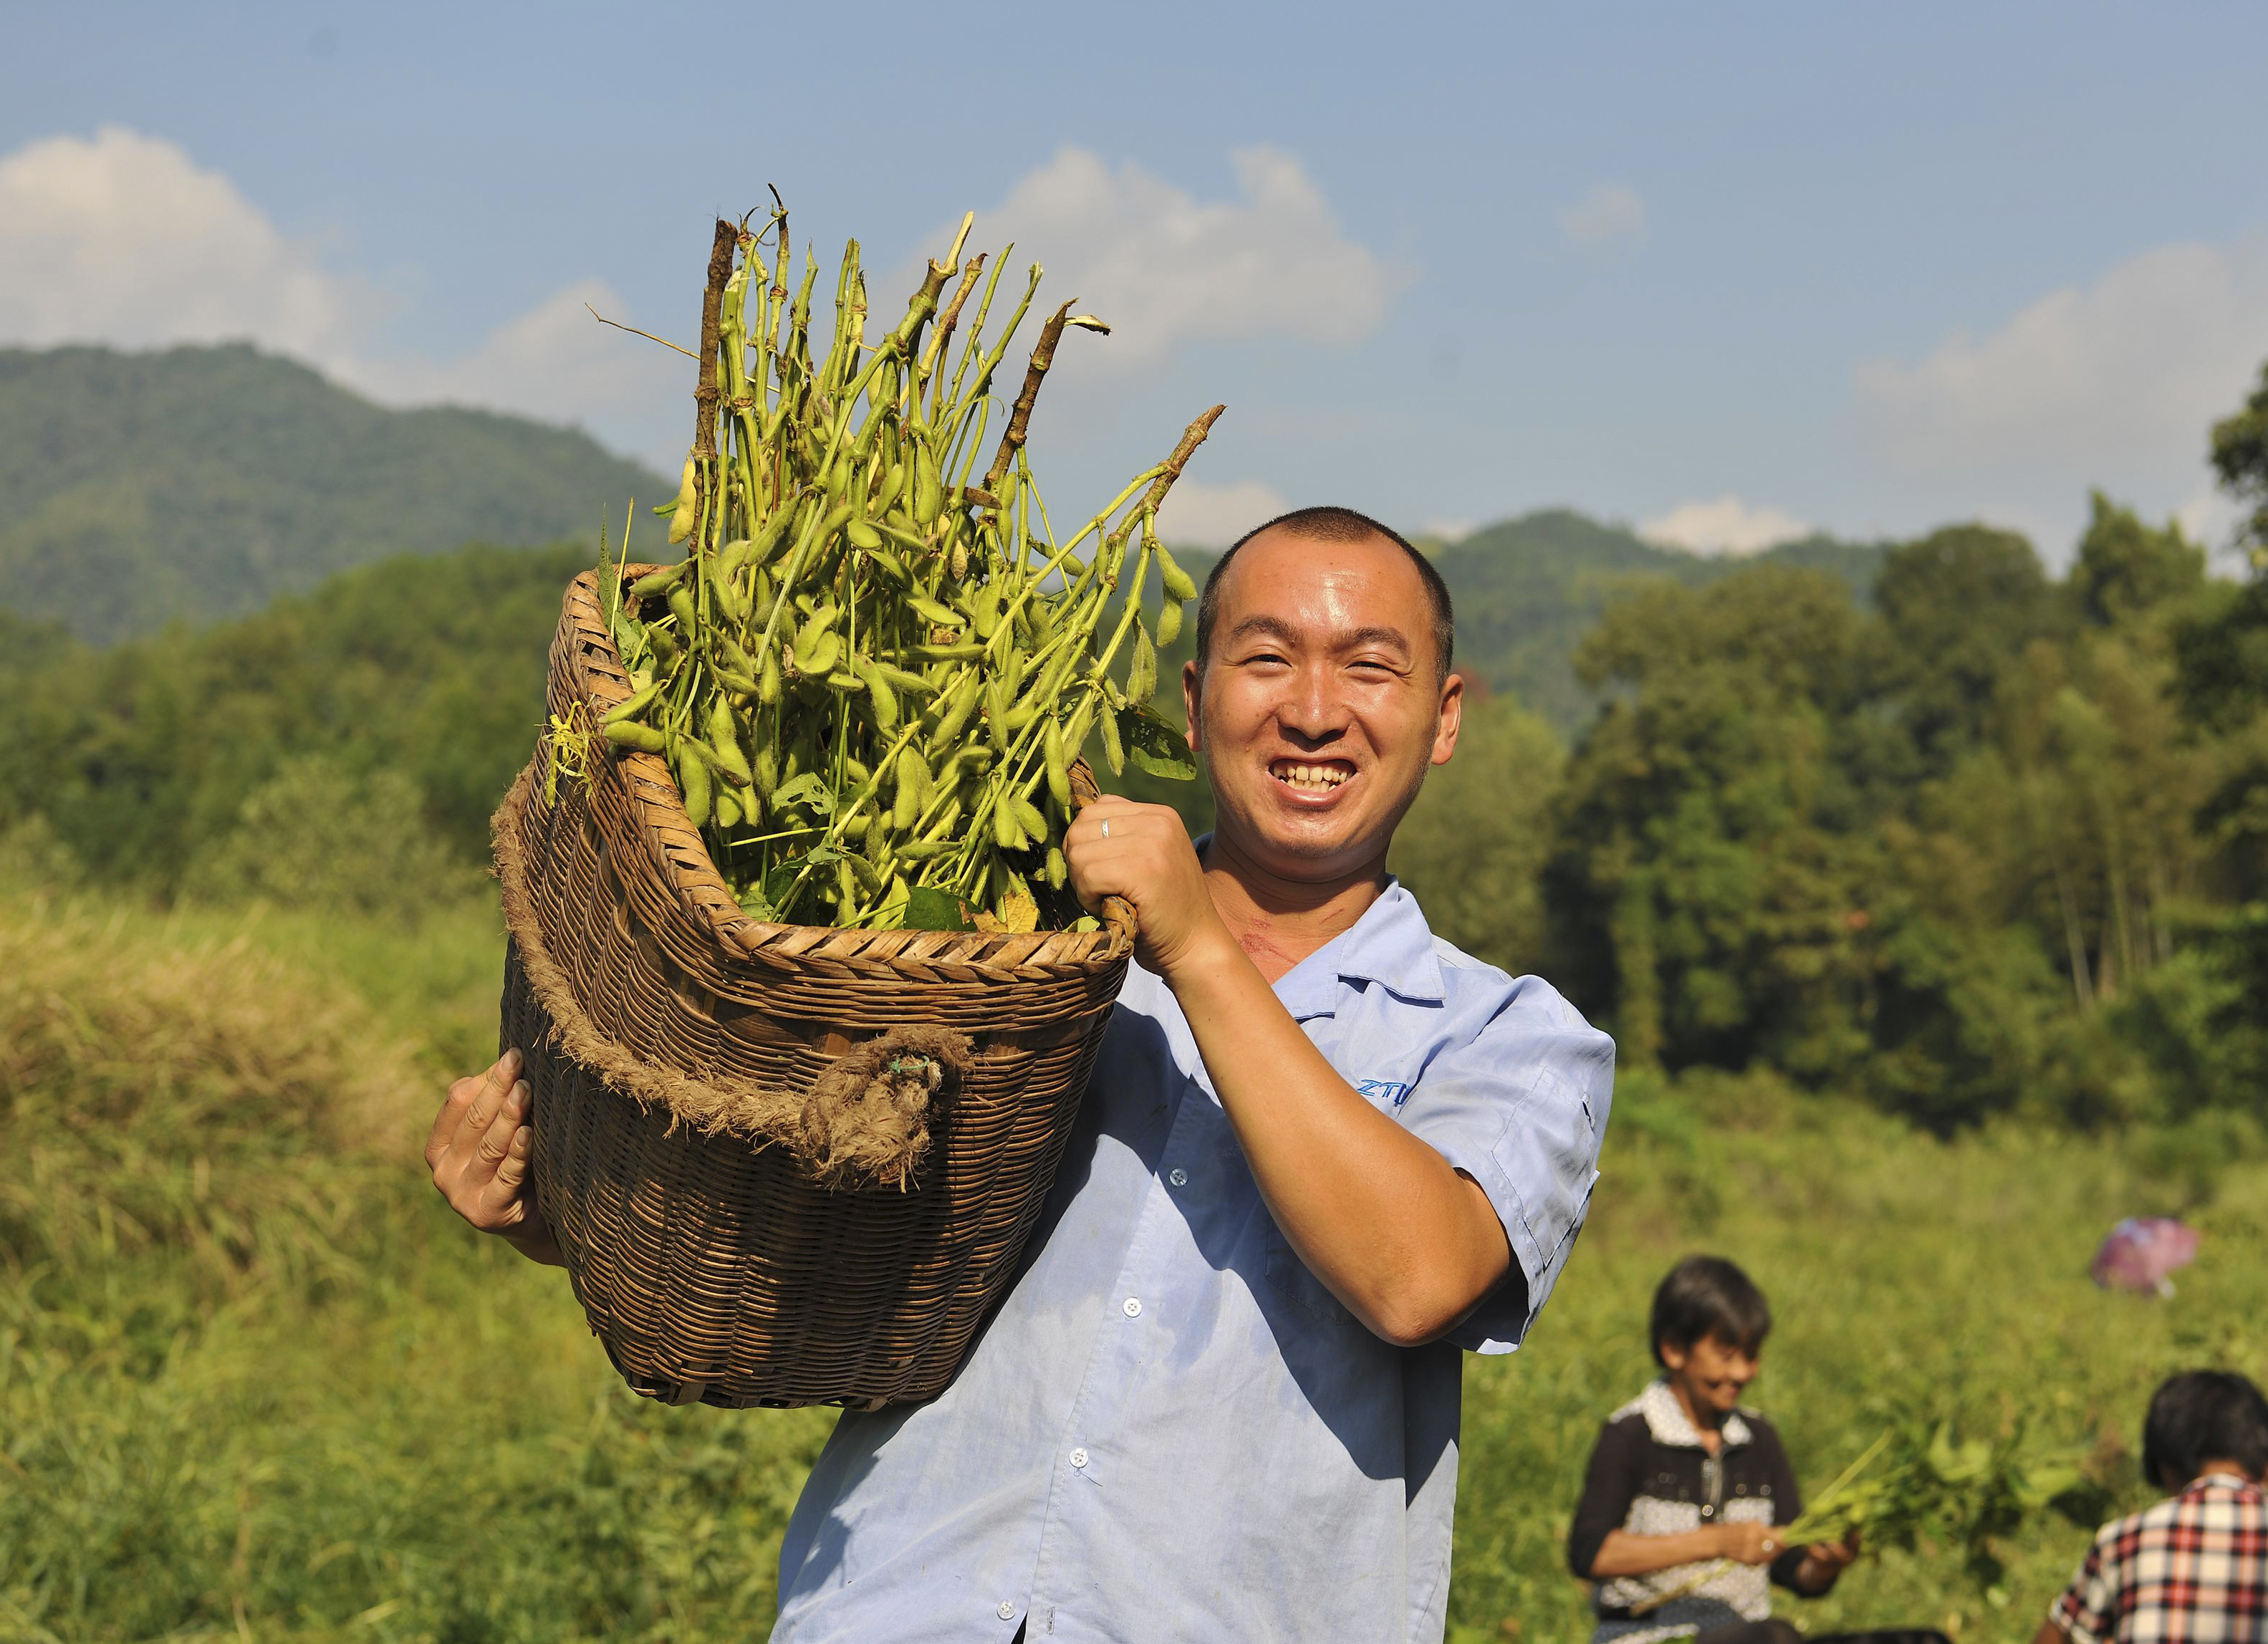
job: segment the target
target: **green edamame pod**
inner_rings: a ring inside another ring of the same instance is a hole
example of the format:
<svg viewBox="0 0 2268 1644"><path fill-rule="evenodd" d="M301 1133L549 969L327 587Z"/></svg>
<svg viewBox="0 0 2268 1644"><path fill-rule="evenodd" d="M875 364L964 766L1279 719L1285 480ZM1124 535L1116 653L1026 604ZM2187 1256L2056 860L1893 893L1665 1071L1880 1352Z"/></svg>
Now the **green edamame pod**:
<svg viewBox="0 0 2268 1644"><path fill-rule="evenodd" d="M689 455L683 466L681 484L666 540L673 544L681 542L690 535L697 516L697 469L695 459Z"/></svg>
<svg viewBox="0 0 2268 1644"><path fill-rule="evenodd" d="M1168 600L1160 611L1156 637L1158 646L1171 646L1182 630L1183 613L1182 606L1177 601Z"/></svg>
<svg viewBox="0 0 2268 1644"><path fill-rule="evenodd" d="M1004 757L1009 753L1008 721L1010 706L1005 679L996 673L990 676L987 684L987 714L988 734L995 750Z"/></svg>
<svg viewBox="0 0 2268 1644"><path fill-rule="evenodd" d="M659 682L646 684L608 710L602 719L602 725L609 726L620 721L634 718L644 710L652 703L660 689Z"/></svg>
<svg viewBox="0 0 2268 1644"><path fill-rule="evenodd" d="M983 689L982 678L972 672L952 696L932 740L932 747L943 748L953 743L978 704Z"/></svg>
<svg viewBox="0 0 2268 1644"><path fill-rule="evenodd" d="M995 843L1004 850L1020 849L1025 842L1008 803L1004 802L995 806L992 817L992 826Z"/></svg>
<svg viewBox="0 0 2268 1644"><path fill-rule="evenodd" d="M614 746L654 754L663 753L667 744L665 734L657 728L632 720L622 720L607 725L604 728L605 739Z"/></svg>
<svg viewBox="0 0 2268 1644"><path fill-rule="evenodd" d="M1152 539L1149 544L1159 561L1165 596L1169 604L1177 604L1197 597L1198 590L1192 578L1178 565L1161 543Z"/></svg>
<svg viewBox="0 0 2268 1644"><path fill-rule="evenodd" d="M924 533L934 525L943 511L943 488L937 463L926 439L917 437L915 441L915 459L913 499L914 519Z"/></svg>
<svg viewBox="0 0 2268 1644"><path fill-rule="evenodd" d="M1058 804L1067 809L1072 801L1063 725L1060 720L1050 718L1044 731L1044 753L1047 788Z"/></svg>
<svg viewBox="0 0 2268 1644"><path fill-rule="evenodd" d="M894 689L875 664L863 656L853 656L850 666L857 677L864 682L873 705L877 726L886 734L895 729L899 716L898 704Z"/></svg>
<svg viewBox="0 0 2268 1644"><path fill-rule="evenodd" d="M690 640L696 625L697 613L690 593L682 586L670 589L667 598L668 608L678 622L681 638Z"/></svg>
<svg viewBox="0 0 2268 1644"><path fill-rule="evenodd" d="M747 787L753 783L753 773L740 747L737 723L728 702L720 696L712 703L708 726L709 746L715 752L719 768L732 779L733 786Z"/></svg>
<svg viewBox="0 0 2268 1644"><path fill-rule="evenodd" d="M1139 705L1147 705L1154 696L1157 681L1156 654L1145 623L1138 616L1135 626L1135 643L1134 656L1130 669L1127 693L1131 700Z"/></svg>
<svg viewBox="0 0 2268 1644"><path fill-rule="evenodd" d="M711 807L711 779L707 763L696 756L689 756L693 744L681 741L673 748L673 753L680 756L672 759L688 819L696 829L706 824Z"/></svg>
<svg viewBox="0 0 2268 1644"><path fill-rule="evenodd" d="M629 599L635 603L663 594L676 585L687 568L687 562L681 562L677 565L649 574L635 581L629 589Z"/></svg>
<svg viewBox="0 0 2268 1644"><path fill-rule="evenodd" d="M1030 841L1036 843L1046 838L1049 831L1044 816L1038 807L1020 795L1011 793L1006 800L1019 829Z"/></svg>
<svg viewBox="0 0 2268 1644"><path fill-rule="evenodd" d="M1116 714L1106 705L1099 716L1107 765L1113 777L1123 775L1124 766L1124 753Z"/></svg>
<svg viewBox="0 0 2268 1644"><path fill-rule="evenodd" d="M756 696L759 702L768 706L777 704L781 697L783 683L777 649L767 648L756 679L757 684Z"/></svg>
<svg viewBox="0 0 2268 1644"><path fill-rule="evenodd" d="M1042 876L1051 888L1061 888L1066 881L1068 875L1067 864L1059 846L1050 844L1048 851Z"/></svg>

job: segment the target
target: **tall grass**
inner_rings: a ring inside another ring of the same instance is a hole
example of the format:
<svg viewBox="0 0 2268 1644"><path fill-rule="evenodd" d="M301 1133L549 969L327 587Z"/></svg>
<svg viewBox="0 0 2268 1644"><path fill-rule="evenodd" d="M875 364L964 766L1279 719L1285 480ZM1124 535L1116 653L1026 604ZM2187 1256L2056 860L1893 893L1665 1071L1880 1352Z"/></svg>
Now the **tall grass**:
<svg viewBox="0 0 2268 1644"><path fill-rule="evenodd" d="M747 1640L770 1626L777 1541L828 1414L664 1410L621 1390L559 1278L458 1227L423 1183L414 1151L446 1071L474 1065L490 1047L498 940L490 909L437 910L414 930L215 910L173 916L0 894L0 1640ZM2267 1176L2236 1134L2212 1148L2005 1129L1939 1144L1870 1112L1734 1080L1664 1086L1626 1079L1589 1230L1531 1345L1511 1359L1469 1362L1452 1620L1459 1641L1584 1637L1582 1591L1562 1570L1561 1538L1596 1422L1646 1379L1646 1295L1668 1262L1696 1247L1735 1256L1771 1290L1779 1316L1756 1400L1779 1421L1806 1478L1828 1477L1896 1410L1938 1408L1982 1429L2024 1419L2053 1439L2090 1441L2117 1479L2154 1380L2175 1368L2214 1362L2268 1375ZM1949 1551L1862 1565L1807 1623L1924 1618L1970 1639L2025 1638L2084 1544L2084 1530L2050 1520L2019 1538L1998 1603L1966 1585ZM2120 1213L2186 1207L2206 1231L2203 1257L2164 1304L2095 1293L2083 1277L2093 1240Z"/></svg>

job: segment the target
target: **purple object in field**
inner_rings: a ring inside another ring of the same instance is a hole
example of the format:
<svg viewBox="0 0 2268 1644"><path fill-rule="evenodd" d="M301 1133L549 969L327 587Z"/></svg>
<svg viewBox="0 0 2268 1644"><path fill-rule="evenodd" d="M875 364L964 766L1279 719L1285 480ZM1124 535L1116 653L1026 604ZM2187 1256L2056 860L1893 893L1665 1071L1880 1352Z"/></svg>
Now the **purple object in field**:
<svg viewBox="0 0 2268 1644"><path fill-rule="evenodd" d="M2175 1288L2169 1274L2194 1260L2200 1238L2197 1230L2170 1218L2130 1218L2118 1222L2103 1242L2090 1267L2091 1275L2097 1285L2170 1297Z"/></svg>

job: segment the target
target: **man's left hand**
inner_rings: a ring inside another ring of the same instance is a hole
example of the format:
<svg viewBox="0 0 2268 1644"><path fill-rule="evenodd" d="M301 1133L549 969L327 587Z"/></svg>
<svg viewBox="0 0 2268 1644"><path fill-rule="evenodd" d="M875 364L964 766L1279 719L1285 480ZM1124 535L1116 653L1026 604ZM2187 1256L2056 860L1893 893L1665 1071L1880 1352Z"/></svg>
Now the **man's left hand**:
<svg viewBox="0 0 2268 1644"><path fill-rule="evenodd" d="M1140 804L1116 795L1105 795L1084 808L1066 833L1064 847L1072 889L1083 905L1099 915L1107 896L1122 896L1136 910L1138 956L1146 967L1169 980L1177 966L1209 942L1233 943L1213 903L1195 849L1179 815L1168 807Z"/></svg>

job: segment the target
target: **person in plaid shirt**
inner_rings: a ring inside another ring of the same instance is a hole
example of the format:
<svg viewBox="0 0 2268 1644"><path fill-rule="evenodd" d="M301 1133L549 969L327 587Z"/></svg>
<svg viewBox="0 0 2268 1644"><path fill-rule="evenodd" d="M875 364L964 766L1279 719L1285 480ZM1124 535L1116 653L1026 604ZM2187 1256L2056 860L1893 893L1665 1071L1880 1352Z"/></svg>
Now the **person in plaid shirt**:
<svg viewBox="0 0 2268 1644"><path fill-rule="evenodd" d="M2150 1484L2174 1492L2169 1500L2099 1530L2073 1582L2053 1603L2033 1644L2268 1644L2268 1502L2260 1484L2268 1469L2268 1402L2249 1379L2229 1373L2193 1372L2171 1377L2154 1394L2146 1419L2142 1468Z"/></svg>

